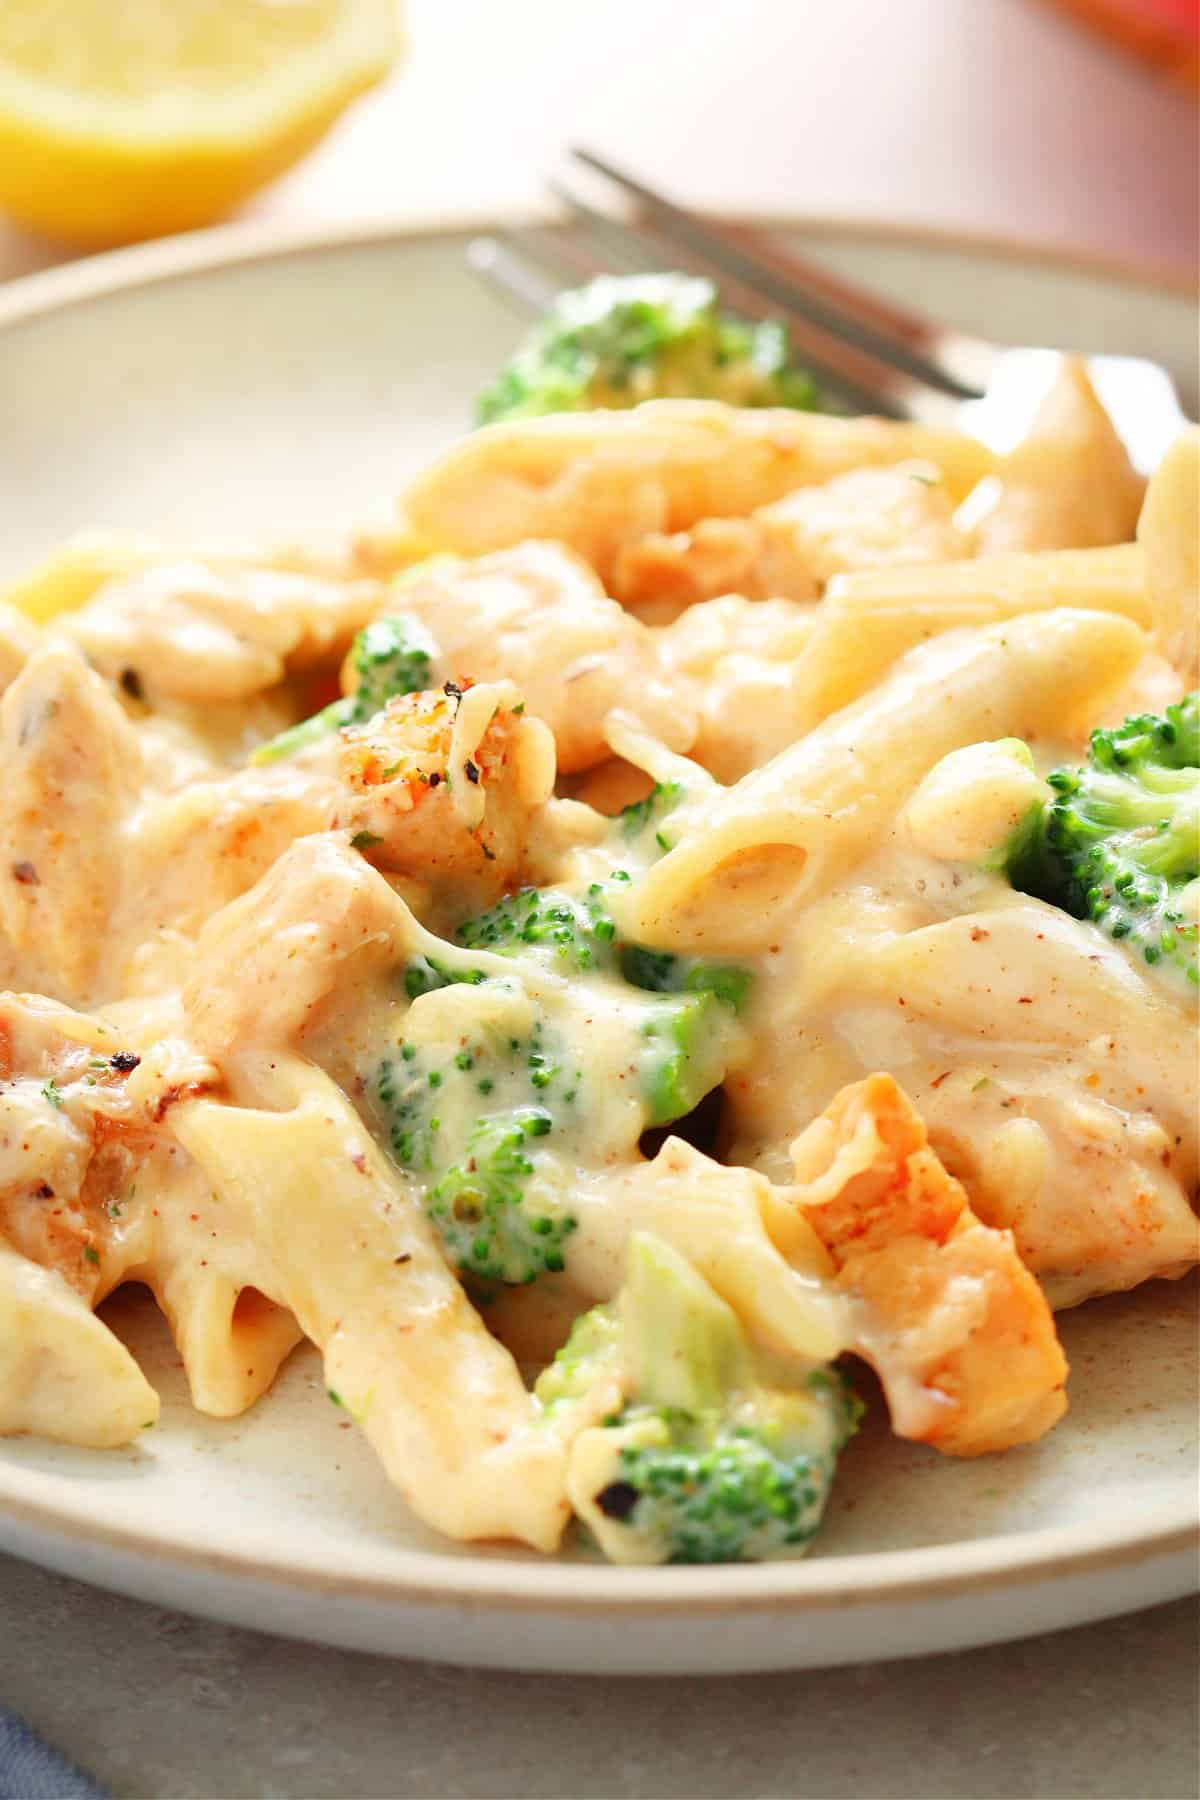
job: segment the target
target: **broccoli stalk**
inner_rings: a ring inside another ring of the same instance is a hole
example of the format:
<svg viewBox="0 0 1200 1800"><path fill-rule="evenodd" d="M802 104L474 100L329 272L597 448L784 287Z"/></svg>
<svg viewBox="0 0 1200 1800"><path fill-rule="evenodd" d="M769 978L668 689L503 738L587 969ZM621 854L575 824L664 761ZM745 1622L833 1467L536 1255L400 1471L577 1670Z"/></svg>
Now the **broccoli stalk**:
<svg viewBox="0 0 1200 1800"><path fill-rule="evenodd" d="M537 1397L556 1420L617 1371L626 1403L618 1414L578 1435L572 1449L567 1483L573 1504L606 1555L617 1562L707 1563L796 1556L805 1553L819 1525L840 1450L855 1429L861 1408L836 1370L768 1364L750 1345L735 1314L681 1255L650 1234L636 1233L631 1241L626 1281L617 1307L598 1307L578 1321L566 1345L536 1384Z"/></svg>
<svg viewBox="0 0 1200 1800"><path fill-rule="evenodd" d="M563 292L479 399L478 423L596 408L627 408L654 397L712 398L747 407L777 406L812 410L822 405L813 377L793 363L785 330L777 321L747 322L720 307L716 290L710 281L676 272L619 277L601 276L580 289Z"/></svg>
<svg viewBox="0 0 1200 1800"><path fill-rule="evenodd" d="M349 658L356 681L353 691L260 746L251 759L257 765L287 758L346 727L367 722L394 697L431 688L436 684L435 665L439 650L420 622L404 614L375 620L356 635Z"/></svg>
<svg viewBox="0 0 1200 1800"><path fill-rule="evenodd" d="M1192 984L1199 984L1197 905L1200 875L1200 693L1194 692L1159 716L1143 715L1092 733L1088 758L1081 767L1056 769L1047 777L1052 792L1031 832L1015 848L1008 867L1014 885L1080 918L1093 920L1108 936L1139 951L1145 962Z"/></svg>

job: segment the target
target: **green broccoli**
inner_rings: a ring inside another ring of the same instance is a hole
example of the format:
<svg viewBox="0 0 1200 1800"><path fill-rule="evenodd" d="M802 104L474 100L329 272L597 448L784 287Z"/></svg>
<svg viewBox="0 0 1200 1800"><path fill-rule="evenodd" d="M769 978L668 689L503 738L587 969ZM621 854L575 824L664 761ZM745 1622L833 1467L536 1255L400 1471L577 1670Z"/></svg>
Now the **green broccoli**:
<svg viewBox="0 0 1200 1800"><path fill-rule="evenodd" d="M676 1251L648 1234L636 1233L631 1241L626 1282L618 1307L599 1307L578 1320L566 1345L534 1389L552 1420L581 1403L600 1378L618 1376L626 1401L620 1412L576 1437L567 1480L573 1503L606 1555L619 1562L713 1563L802 1555L818 1529L840 1450L856 1428L861 1406L836 1370L768 1359L753 1350L732 1310Z"/></svg>
<svg viewBox="0 0 1200 1800"><path fill-rule="evenodd" d="M1147 961L1192 984L1200 984L1197 953L1200 864L1200 692L1194 692L1159 716L1143 715L1092 733L1088 758L1081 767L1056 769L1047 777L1052 793L1034 826L1016 845L1008 866L1013 885L1097 925L1114 940L1129 943Z"/></svg>
<svg viewBox="0 0 1200 1800"><path fill-rule="evenodd" d="M647 1008L641 1031L652 1053L643 1061L643 1086L649 1127L667 1125L689 1114L723 1079L728 1062L728 1013L713 992L703 992L673 995Z"/></svg>
<svg viewBox="0 0 1200 1800"><path fill-rule="evenodd" d="M564 1245L577 1224L573 1216L559 1208L549 1209L529 1203L530 1178L536 1174L531 1141L550 1134L554 1120L545 1108L527 1108L479 1121L467 1139L463 1161L452 1166L430 1190L425 1203L453 1264L483 1280L507 1284L530 1283L540 1274L563 1271Z"/></svg>
<svg viewBox="0 0 1200 1800"><path fill-rule="evenodd" d="M627 408L654 397L712 398L747 407L778 406L812 411L822 405L813 377L793 363L786 331L777 321L751 322L720 308L716 287L707 280L677 272L626 276L600 276L583 287L563 293L478 400L478 423L603 407Z"/></svg>
<svg viewBox="0 0 1200 1800"><path fill-rule="evenodd" d="M372 1097L395 1162L424 1182L424 1206L440 1235L448 1258L459 1270L485 1281L519 1285L564 1267L563 1247L576 1222L561 1199L563 1162L541 1155L537 1140L563 1135L577 1102L583 1071L565 1060L558 1037L535 1015L530 1023L528 1002L517 984L493 981L487 997L490 1009L464 1036L457 1011L447 1015L447 1030L433 1030L430 1044L403 1038L375 1072ZM419 992L437 997L449 985L480 985L482 971L446 971L451 980ZM445 967L427 958L428 968Z"/></svg>
<svg viewBox="0 0 1200 1800"><path fill-rule="evenodd" d="M655 783L650 793L642 800L626 806L619 815L621 833L626 839L636 841L652 831L654 850L664 853L673 847L671 835L666 823L670 815L686 798L686 790L679 781Z"/></svg>
<svg viewBox="0 0 1200 1800"><path fill-rule="evenodd" d="M590 884L583 899L577 899L564 892L528 887L506 897L485 913L460 925L457 935L463 945L508 954L540 949L549 953L555 964L578 972L610 965L610 948L616 936L616 926L606 906L604 886L599 882ZM619 870L612 879L628 881L629 877Z"/></svg>
<svg viewBox="0 0 1200 1800"><path fill-rule="evenodd" d="M557 889L524 888L459 926L457 937L462 945L505 955L539 954L563 972L618 971L627 983L639 989L665 993L711 993L734 1013L742 1012L751 982L749 972L735 965L657 951L620 941L607 899L610 886L629 883L630 875L618 868L605 883L591 882L581 899ZM406 980L410 997L450 981L483 979L479 971L451 971L424 958L410 965Z"/></svg>
<svg viewBox="0 0 1200 1800"><path fill-rule="evenodd" d="M635 985L623 972L627 953L635 974L645 953L620 944L607 902L608 884L593 883L578 898L565 890L524 889L459 928L460 945L441 943L424 933L398 976L406 1010L392 1050L364 1080L369 1106L394 1160L422 1185L424 1204L454 1265L483 1280L518 1284L561 1269L574 1223L567 1199L580 1165L608 1166L636 1157L641 1134L688 1115L722 1080L741 1043L736 1016L748 978L743 970L684 958L656 958L652 978Z"/></svg>
<svg viewBox="0 0 1200 1800"><path fill-rule="evenodd" d="M668 993L711 994L734 1013L742 1013L751 989L751 976L749 971L737 965L652 950L638 945L622 945L620 949L620 967L625 979L632 985L645 990Z"/></svg>
<svg viewBox="0 0 1200 1800"><path fill-rule="evenodd" d="M251 759L256 765L284 759L348 726L365 723L394 697L435 687L437 647L420 622L404 614L375 620L356 635L351 653L351 664L358 681L353 691L260 746Z"/></svg>

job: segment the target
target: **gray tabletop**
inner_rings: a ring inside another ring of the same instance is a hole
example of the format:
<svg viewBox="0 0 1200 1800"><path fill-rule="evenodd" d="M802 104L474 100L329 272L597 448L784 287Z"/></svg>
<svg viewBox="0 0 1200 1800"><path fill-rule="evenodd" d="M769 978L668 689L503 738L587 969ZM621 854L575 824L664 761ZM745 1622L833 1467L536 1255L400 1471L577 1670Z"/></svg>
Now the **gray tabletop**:
<svg viewBox="0 0 1200 1800"><path fill-rule="evenodd" d="M1106 1624L972 1653L814 1673L671 1681L502 1675L335 1652L198 1621L105 1594L0 1557L0 1698L124 1800L319 1800L448 1800L452 1797L592 1800L774 1800L918 1800L1111 1797L1115 1800L1192 1800L1200 1787L1200 1694L1197 1687L1198 1609L1187 1600Z"/></svg>

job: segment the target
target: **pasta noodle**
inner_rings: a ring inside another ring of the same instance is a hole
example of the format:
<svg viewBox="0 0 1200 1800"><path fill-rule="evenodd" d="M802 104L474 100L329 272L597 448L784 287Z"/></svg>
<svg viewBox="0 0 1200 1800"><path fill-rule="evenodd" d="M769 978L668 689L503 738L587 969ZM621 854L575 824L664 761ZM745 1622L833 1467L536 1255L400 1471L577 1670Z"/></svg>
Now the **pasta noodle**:
<svg viewBox="0 0 1200 1800"><path fill-rule="evenodd" d="M1190 433L1142 490L1083 373L1069 364L1025 442L1000 459L958 430L679 400L489 426L443 456L403 496L400 523L318 541L221 551L120 534L73 541L0 599L0 1428L100 1449L131 1441L158 1417L158 1398L96 1308L124 1282L145 1283L168 1322L196 1409L223 1420L263 1403L285 1358L305 1342L322 1358L325 1383L418 1518L449 1536L556 1550L576 1517L607 1553L631 1563L801 1554L813 1537L854 1412L845 1360L875 1367L895 1433L962 1457L1033 1442L1065 1412L1067 1372L1051 1310L1200 1263L1194 957L1200 886L1194 763L1197 443ZM1118 785L1150 758L1155 779L1125 836L1088 814L1090 755ZM1075 833L1091 858L1053 885L1041 868Z"/></svg>

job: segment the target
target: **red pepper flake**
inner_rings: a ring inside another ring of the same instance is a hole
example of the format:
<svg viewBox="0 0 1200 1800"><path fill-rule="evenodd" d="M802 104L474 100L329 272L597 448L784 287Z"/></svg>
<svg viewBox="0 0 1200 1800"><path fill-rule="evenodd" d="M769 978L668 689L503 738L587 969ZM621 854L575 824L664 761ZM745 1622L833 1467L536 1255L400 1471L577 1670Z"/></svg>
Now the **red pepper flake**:
<svg viewBox="0 0 1200 1800"><path fill-rule="evenodd" d="M1018 998L1018 1004L1026 1005L1034 1003L1033 997L1027 996L1023 996Z"/></svg>
<svg viewBox="0 0 1200 1800"><path fill-rule="evenodd" d="M941 1074L931 1082L931 1088L936 1089L947 1079L951 1072L948 1070Z"/></svg>
<svg viewBox="0 0 1200 1800"><path fill-rule="evenodd" d="M987 939L990 935L988 931L981 927L975 926L970 929L970 938L973 943Z"/></svg>
<svg viewBox="0 0 1200 1800"><path fill-rule="evenodd" d="M12 878L19 884L33 886L40 885L40 879L33 863L27 860L21 860L12 864L11 869Z"/></svg>

